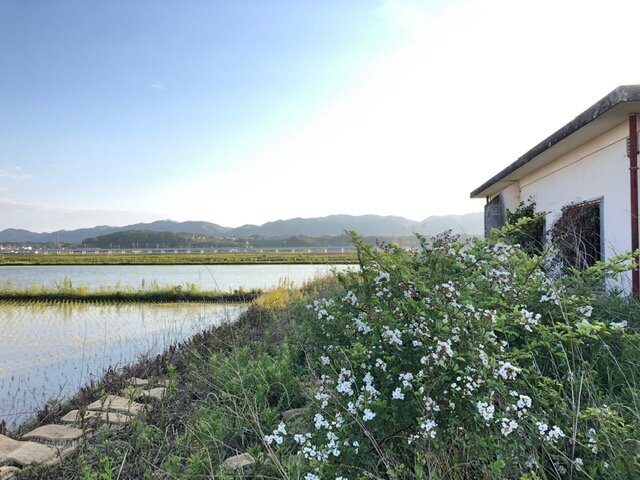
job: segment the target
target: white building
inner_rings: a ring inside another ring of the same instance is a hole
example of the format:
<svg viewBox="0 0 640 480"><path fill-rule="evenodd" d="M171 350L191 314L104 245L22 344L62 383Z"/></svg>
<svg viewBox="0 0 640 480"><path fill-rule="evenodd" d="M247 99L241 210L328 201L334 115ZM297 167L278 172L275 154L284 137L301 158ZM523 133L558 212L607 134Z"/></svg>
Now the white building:
<svg viewBox="0 0 640 480"><path fill-rule="evenodd" d="M536 203L536 211L545 213L544 233L547 239L557 232L565 231L568 222L576 227L573 239L576 244L587 244L580 247L588 258L587 263L638 248L637 149L638 127L635 113L640 112L640 84L617 88L472 192L470 198L486 198L485 215L485 232L504 223L506 210L515 211L521 202L527 203L530 198ZM634 293L639 291L637 270L626 281L634 277ZM582 230L593 232L582 238ZM581 224L585 219L589 226Z"/></svg>

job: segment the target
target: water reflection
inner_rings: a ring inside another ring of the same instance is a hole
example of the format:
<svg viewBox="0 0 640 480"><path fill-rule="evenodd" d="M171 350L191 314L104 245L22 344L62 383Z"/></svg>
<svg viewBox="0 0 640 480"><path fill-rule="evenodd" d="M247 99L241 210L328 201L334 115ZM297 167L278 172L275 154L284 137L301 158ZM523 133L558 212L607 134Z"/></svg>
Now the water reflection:
<svg viewBox="0 0 640 480"><path fill-rule="evenodd" d="M4 420L11 429L52 398L65 398L92 379L97 379L106 368L122 366L133 361L141 355L160 353L170 345L188 338L198 332L225 322L234 321L245 307L239 306L226 306L207 304L144 304L96 305L91 304L31 305L4 305L0 306L0 421Z"/></svg>

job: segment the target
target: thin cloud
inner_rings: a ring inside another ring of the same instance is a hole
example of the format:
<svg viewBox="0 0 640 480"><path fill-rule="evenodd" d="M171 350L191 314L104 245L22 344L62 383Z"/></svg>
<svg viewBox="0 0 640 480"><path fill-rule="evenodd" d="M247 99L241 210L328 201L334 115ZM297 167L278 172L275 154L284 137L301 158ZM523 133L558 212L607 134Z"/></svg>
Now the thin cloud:
<svg viewBox="0 0 640 480"><path fill-rule="evenodd" d="M32 174L24 171L21 167L0 167L0 178L5 178L13 180L25 180L33 178Z"/></svg>
<svg viewBox="0 0 640 480"><path fill-rule="evenodd" d="M167 88L166 84L162 82L155 82L149 85L149 87L150 89L155 90L166 90Z"/></svg>

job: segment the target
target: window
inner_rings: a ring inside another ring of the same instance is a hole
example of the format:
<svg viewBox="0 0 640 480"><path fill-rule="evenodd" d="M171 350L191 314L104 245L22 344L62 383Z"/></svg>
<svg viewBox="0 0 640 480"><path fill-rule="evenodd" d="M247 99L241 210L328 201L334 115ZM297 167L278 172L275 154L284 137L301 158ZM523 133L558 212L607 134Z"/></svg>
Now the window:
<svg viewBox="0 0 640 480"><path fill-rule="evenodd" d="M575 269L583 270L602 259L602 246L601 215L602 199L575 204L563 207L561 216L557 219L552 228L551 239L557 249L562 264L565 270Z"/></svg>
<svg viewBox="0 0 640 480"><path fill-rule="evenodd" d="M485 205L484 214L485 238L489 238L492 229L497 228L502 228L505 224L505 209L501 193Z"/></svg>

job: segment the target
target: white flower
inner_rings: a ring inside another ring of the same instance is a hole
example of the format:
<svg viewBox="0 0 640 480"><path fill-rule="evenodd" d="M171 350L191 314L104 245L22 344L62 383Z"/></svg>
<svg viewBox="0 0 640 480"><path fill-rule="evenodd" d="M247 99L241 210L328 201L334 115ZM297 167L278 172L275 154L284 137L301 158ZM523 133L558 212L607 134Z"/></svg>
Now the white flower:
<svg viewBox="0 0 640 480"><path fill-rule="evenodd" d="M432 411L439 412L440 410L440 406L430 397L426 397L425 400L425 407L427 411Z"/></svg>
<svg viewBox="0 0 640 480"><path fill-rule="evenodd" d="M386 272L381 270L378 275L374 278L374 283L377 284L381 283L383 281L389 281L390 277L389 273Z"/></svg>
<svg viewBox="0 0 640 480"><path fill-rule="evenodd" d="M365 376L363 379L365 386L364 384L363 390L367 392L374 398L378 398L380 394L380 392L376 389L375 388L373 384L373 377L370 372L366 372Z"/></svg>
<svg viewBox="0 0 640 480"><path fill-rule="evenodd" d="M392 398L395 399L402 400L405 398L405 394L403 393L399 387L397 387L392 393Z"/></svg>
<svg viewBox="0 0 640 480"><path fill-rule="evenodd" d="M360 332L364 334L370 333L373 329L363 320L364 314L361 313L359 316L353 319L356 328L358 332Z"/></svg>
<svg viewBox="0 0 640 480"><path fill-rule="evenodd" d="M532 332L531 325L537 325L542 316L539 313L535 314L532 312L528 311L524 305L522 305L520 312L522 316L522 323L526 331Z"/></svg>
<svg viewBox="0 0 640 480"><path fill-rule="evenodd" d="M495 409L494 405L484 402L478 401L476 405L479 414L483 417L485 421L491 420L494 416Z"/></svg>
<svg viewBox="0 0 640 480"><path fill-rule="evenodd" d="M423 436L433 438L435 438L436 434L435 427L437 426L437 422L435 420L431 419L427 419L427 420L422 421L420 427L423 431Z"/></svg>
<svg viewBox="0 0 640 480"><path fill-rule="evenodd" d="M372 412L370 409L366 408L363 413L363 420L366 421L372 420L376 415L376 413Z"/></svg>
<svg viewBox="0 0 640 480"><path fill-rule="evenodd" d="M386 371L387 365L382 359L378 358L377 358L375 362L375 366L383 371Z"/></svg>
<svg viewBox="0 0 640 480"><path fill-rule="evenodd" d="M576 457L573 463L574 463L575 466L577 470L582 470L584 463L582 459L578 457Z"/></svg>
<svg viewBox="0 0 640 480"><path fill-rule="evenodd" d="M358 301L356 296L352 291L348 291L346 295L343 299L343 301L347 302L347 301L351 303L351 305L356 305L357 301Z"/></svg>
<svg viewBox="0 0 640 480"><path fill-rule="evenodd" d="M350 396L354 394L352 386L353 385L352 372L343 368L342 368L339 375L338 380L336 387L336 391L343 394Z"/></svg>
<svg viewBox="0 0 640 480"><path fill-rule="evenodd" d="M447 282L440 285L441 290L442 290L447 298L451 298L456 295L458 293L452 281Z"/></svg>
<svg viewBox="0 0 640 480"><path fill-rule="evenodd" d="M381 337L386 340L389 344L401 346L403 343L401 338L402 334L399 329L391 329L387 326L383 326L383 330Z"/></svg>
<svg viewBox="0 0 640 480"><path fill-rule="evenodd" d="M479 357L482 363L483 367L488 368L489 366L489 361L488 356L485 351L481 349L479 352Z"/></svg>
<svg viewBox="0 0 640 480"><path fill-rule="evenodd" d="M318 413L316 413L314 417L314 421L315 427L318 430L324 427L325 428L329 428L330 425L329 425L328 421L324 418L322 414Z"/></svg>
<svg viewBox="0 0 640 480"><path fill-rule="evenodd" d="M538 429L539 434L542 436L544 436L548 430L549 428L547 424L542 422L536 422L536 425Z"/></svg>
<svg viewBox="0 0 640 480"><path fill-rule="evenodd" d="M558 304L558 298L556 294L555 290L548 290L550 291L545 294L544 294L540 297L540 301L541 303L546 302L552 302Z"/></svg>
<svg viewBox="0 0 640 480"><path fill-rule="evenodd" d="M627 328L628 324L628 322L623 320L624 321L618 322L611 322L610 321L609 326L614 329L624 330Z"/></svg>
<svg viewBox="0 0 640 480"><path fill-rule="evenodd" d="M586 306L578 307L576 308L577 312L583 315L588 318L591 317L593 311L593 307L589 305Z"/></svg>
<svg viewBox="0 0 640 480"><path fill-rule="evenodd" d="M596 430L593 428L589 428L587 432L587 442L592 453L597 454L598 452L598 448L595 436L596 436Z"/></svg>
<svg viewBox="0 0 640 480"><path fill-rule="evenodd" d="M286 429L284 422L280 422L277 428L273 430L272 435L266 435L263 440L269 445L275 442L278 445L282 444L284 440L283 436L287 434Z"/></svg>
<svg viewBox="0 0 640 480"><path fill-rule="evenodd" d="M554 441L558 439L558 438L565 437L565 435L563 431L557 426L553 426L549 432L547 436L549 440Z"/></svg>
<svg viewBox="0 0 640 480"><path fill-rule="evenodd" d="M521 372L520 368L515 366L510 362L499 361L499 369L493 372L495 377L500 377L506 380L511 379L516 379L517 374Z"/></svg>
<svg viewBox="0 0 640 480"><path fill-rule="evenodd" d="M505 436L507 436L514 431L514 430L518 428L518 424L515 420L511 420L506 418L502 418L501 423L501 433Z"/></svg>
<svg viewBox="0 0 640 480"><path fill-rule="evenodd" d="M546 423L540 422L536 422L536 427L537 425L539 435L544 439L553 442L557 441L560 438L565 436L564 432L557 426L553 426L551 429Z"/></svg>
<svg viewBox="0 0 640 480"><path fill-rule="evenodd" d="M414 375L412 373L408 372L406 373L400 373L398 379L402 381L402 383L405 387L409 388L412 386L410 382L414 379Z"/></svg>
<svg viewBox="0 0 640 480"><path fill-rule="evenodd" d="M324 392L324 387L320 387L320 391L316 392L315 399L322 402L321 404L321 408L324 409L328 406L328 400L330 399L330 395L329 394Z"/></svg>
<svg viewBox="0 0 640 480"><path fill-rule="evenodd" d="M304 475L304 480L320 480L320 477L312 473L308 473Z"/></svg>

